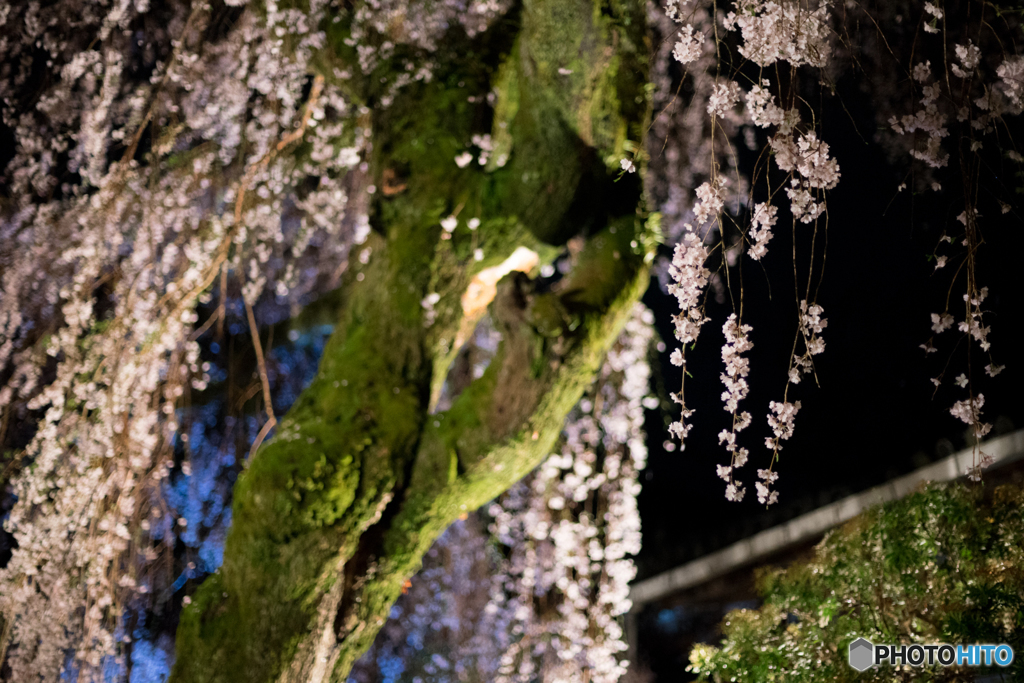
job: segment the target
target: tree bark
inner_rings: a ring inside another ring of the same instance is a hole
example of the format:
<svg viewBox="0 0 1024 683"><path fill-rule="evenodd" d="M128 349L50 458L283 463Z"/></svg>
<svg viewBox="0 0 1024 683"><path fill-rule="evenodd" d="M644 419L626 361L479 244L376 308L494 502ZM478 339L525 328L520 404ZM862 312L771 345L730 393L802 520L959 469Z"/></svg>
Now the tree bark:
<svg viewBox="0 0 1024 683"><path fill-rule="evenodd" d="M172 681L342 681L387 618L388 611L434 539L458 516L489 501L535 467L552 450L567 412L579 399L648 282L655 235L641 214L641 189L637 174L615 177L630 142L642 139L648 113L646 40L643 2L527 0L475 42L453 35L444 54L436 54L433 82L409 86L392 105L375 111L372 170L379 186L403 189L375 195L370 263L349 280L341 319L325 351L317 378L283 419L274 438L261 447L235 487L232 521L221 570L207 579L182 614ZM519 246L561 245L575 235L584 241L571 273L546 290L518 272L501 280L491 313L504 338L493 362L443 413L429 414L431 400L454 354L463 311L459 301L476 272L503 261ZM488 132L508 164L458 168L453 159L466 148L472 133ZM466 100L497 89L494 111ZM461 226L446 239L439 220L457 213ZM425 320L424 297L439 293L434 323ZM373 104L373 78L368 78L360 95ZM475 234L464 227L471 216L482 220ZM342 47L322 62L347 58ZM471 255L479 246L487 258L478 264Z"/></svg>

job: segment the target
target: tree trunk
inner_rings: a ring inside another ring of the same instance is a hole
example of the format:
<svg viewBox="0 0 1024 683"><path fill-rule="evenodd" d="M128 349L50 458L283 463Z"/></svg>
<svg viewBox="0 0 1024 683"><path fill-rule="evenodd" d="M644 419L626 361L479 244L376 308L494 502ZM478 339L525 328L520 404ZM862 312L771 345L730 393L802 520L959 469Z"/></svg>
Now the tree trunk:
<svg viewBox="0 0 1024 683"><path fill-rule="evenodd" d="M452 35L443 53L434 55L433 82L409 86L389 107L375 110L372 169L378 186L369 265L350 275L342 317L322 359L318 376L280 423L276 436L260 449L235 487L232 522L220 571L206 580L182 615L172 681L341 681L384 623L391 606L432 542L454 519L492 499L540 463L558 438L565 415L580 398L646 285L655 232L640 215L641 187L635 173L616 178L619 162L643 135L647 114L647 54L643 2L528 0L475 41ZM578 235L583 241L570 274L545 291L519 272L502 279L491 312L504 338L493 363L442 413L429 412L465 325L461 297L479 270L501 263L520 245L539 251ZM467 148L471 134L488 132L508 164L458 168L453 159ZM466 98L493 90L498 93L492 110ZM439 221L456 213L460 226L448 236ZM432 322L423 303L431 292L440 295ZM472 216L482 221L476 232L465 227ZM472 259L476 247L485 251L482 263ZM373 104L372 84L360 95ZM346 53L325 55L328 66Z"/></svg>

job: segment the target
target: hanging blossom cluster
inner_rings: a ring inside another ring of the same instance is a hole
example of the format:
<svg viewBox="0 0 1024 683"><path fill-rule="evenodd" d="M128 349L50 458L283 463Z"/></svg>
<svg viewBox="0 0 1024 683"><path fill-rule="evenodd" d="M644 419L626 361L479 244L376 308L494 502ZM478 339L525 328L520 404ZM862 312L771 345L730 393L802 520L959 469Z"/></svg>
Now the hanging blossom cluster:
<svg viewBox="0 0 1024 683"><path fill-rule="evenodd" d="M942 151L941 141L949 135L947 114L939 109L938 102L942 94L941 84L936 83L923 86L920 104L922 108L913 114L908 114L897 120L894 115L890 120L891 129L899 135L909 135L920 132L928 134L924 149L913 148L909 151L912 157L926 163L933 168L942 168L948 164L949 154ZM926 84L931 78L930 61L917 64L913 71L914 80Z"/></svg>
<svg viewBox="0 0 1024 683"><path fill-rule="evenodd" d="M679 2L667 2L663 9L649 4L649 24L655 33L657 48L650 76L654 81L654 108L663 112L653 118L647 147L650 151L645 182L662 215L662 224L667 243L675 245L684 234L702 226L693 214L697 198L692 189L717 178L735 180L715 188L715 193L730 209L746 205L748 190L747 182L736 166L736 155L731 153L729 140L739 135L744 122L738 108L724 101L734 89L716 75L717 59L714 40L709 38L716 35L715 18L708 3L686 0ZM663 257L658 261L657 272L663 286L668 282L669 259ZM688 75L683 77L689 97L678 97L680 82L677 66L682 61ZM712 118L707 113L716 92L715 104L721 115ZM719 290L712 277L712 289Z"/></svg>
<svg viewBox="0 0 1024 683"><path fill-rule="evenodd" d="M751 422L751 416L749 412L738 413L738 403L748 395L749 387L746 378L749 373L749 360L741 355L754 347L749 335L753 327L740 324L735 314L731 314L722 328L726 341L722 349L722 358L725 368L720 378L726 388L721 397L725 404L725 408L732 416L732 429L722 431L719 435L719 443L724 443L727 451L730 455L730 464L726 466L718 465L718 476L727 481L726 498L731 501L741 501L746 489L734 481L734 471L746 464L749 456L748 450L737 445L737 434L745 429Z"/></svg>
<svg viewBox="0 0 1024 683"><path fill-rule="evenodd" d="M772 229L777 221L778 207L762 202L755 205L752 217L752 223L749 233L751 243L747 253L755 261L762 259L767 253L767 245L773 236Z"/></svg>
<svg viewBox="0 0 1024 683"><path fill-rule="evenodd" d="M716 83L713 91L709 100L707 109L708 113L714 117L722 117L736 105L740 102L743 92L738 83L730 80L723 83Z"/></svg>
<svg viewBox="0 0 1024 683"><path fill-rule="evenodd" d="M774 159L781 170L792 173L789 187L786 191L791 203L790 208L794 218L804 223L812 223L825 211L825 205L816 201L812 191L818 189L833 189L837 184L840 176L838 164L829 154L829 146L818 139L815 131L800 135L796 140L791 136L780 134L772 139L771 145L776 154Z"/></svg>
<svg viewBox="0 0 1024 683"><path fill-rule="evenodd" d="M969 335L978 343L981 350L987 352L991 347L988 337L991 328L983 324L983 315L981 307L988 295L988 287L982 287L974 297L964 293L963 299L967 306L967 319L958 324L959 331Z"/></svg>
<svg viewBox="0 0 1024 683"><path fill-rule="evenodd" d="M680 30L677 41L673 49L673 57L679 62L685 65L694 62L700 57L706 40L703 33L694 29L693 25L688 24ZM673 9L678 9L673 5Z"/></svg>
<svg viewBox="0 0 1024 683"><path fill-rule="evenodd" d="M790 186L786 190L794 218L806 223L813 223L824 211L824 204L816 202L813 192L831 189L837 185L840 175L838 162L829 155L829 146L818 138L815 130L799 133L800 115L796 108L785 109L776 104L770 90L771 82L764 79L753 85L745 97L748 120L760 128L777 127L769 143L774 154L776 165L783 171L790 174ZM742 39L739 49L741 54L762 67L768 67L780 61L789 62L793 68L805 65L821 68L828 66L831 50L829 39L829 2L822 2L813 8L798 0L791 2L760 2L744 7L740 15L730 12L724 20L725 29L739 31ZM750 252L756 260L764 257L774 215L769 204L755 206ZM733 82L735 92L739 93L739 86Z"/></svg>
<svg viewBox="0 0 1024 683"><path fill-rule="evenodd" d="M777 168L789 176L786 191L794 221L815 225L825 211L824 192L837 186L841 171L829 148L813 129L807 130L795 105L779 106L768 79L757 80L746 93L738 82L716 78L706 97L705 109L714 123L734 116L739 103L744 103L744 121L755 127L773 130L768 140ZM787 61L792 69L805 65L821 69L828 66L832 50L829 40L830 2L810 3L795 0L747 3L724 16L723 28L738 34L740 55L765 68ZM711 239L711 229L716 227L722 238L724 267L733 267L739 250L725 245L725 226L719 216L726 206L725 181L712 161L710 179L697 187L692 211L695 226L708 226L701 239L690 224L686 224L669 269L668 291L678 298L681 314L675 317L675 336L683 346L672 351L671 363L684 366L686 345L694 343L704 322L705 288L710 283L722 289L721 281L706 267L709 251L704 242ZM750 453L737 443L737 436L752 422L749 412L738 412L738 403L748 394L749 361L741 355L752 347L749 325L742 325L734 313L725 323L722 357L727 369L721 376L726 388L722 398L733 425L718 436L730 456L729 464L718 466L718 475L727 482L726 499L740 501L747 490L735 478L736 469L746 464ZM799 383L802 375L814 370L811 358L825 350L820 331L827 325L820 306L803 301L798 304L799 335L804 339L805 353L791 356L788 383ZM750 225L743 236L748 238L747 254L756 262L766 258L779 208L769 201L753 204ZM768 421L776 436L767 443L774 464L782 440L790 438L798 404L771 403ZM699 62L705 31L688 22L679 32L672 56L685 66ZM758 498L762 504L775 503L779 494L769 489L779 476L770 468L759 471ZM669 426L670 434L682 442L693 427L685 421L692 415L681 393L672 397L681 406L682 418ZM703 16L699 5L686 12L686 3L670 3L666 13L676 23Z"/></svg>
<svg viewBox="0 0 1024 683"><path fill-rule="evenodd" d="M779 169L790 174L790 186L786 191L791 203L790 207L794 217L804 223L812 223L824 212L824 205L816 201L811 192L832 189L838 184L840 176L838 162L829 155L829 146L818 138L814 130L797 135L796 130L800 123L800 113L794 108L785 110L777 104L770 90L770 81L762 80L759 85L754 85L746 96L747 111L752 123L763 128L774 126L778 129L769 142ZM761 259L765 252L764 246L771 237L770 225L765 225L774 215L769 204L759 204L755 209L751 236L754 240L751 250L752 258Z"/></svg>
<svg viewBox="0 0 1024 683"><path fill-rule="evenodd" d="M594 386L566 420L561 450L550 456L538 469L483 510L453 524L426 555L423 569L410 583L374 645L350 675L358 682L376 680L378 670L385 681L451 682L469 680L527 683L538 680L605 683L619 681L626 671L624 633L617 617L629 609L628 584L636 572L631 557L640 547L637 474L647 459L642 425L645 403L651 403L647 357L653 337L651 312L639 304L619 339L610 351Z"/></svg>
<svg viewBox="0 0 1024 683"><path fill-rule="evenodd" d="M795 67L803 65L824 68L828 63L831 55L829 1L809 2L802 0L756 0L736 5L740 13L728 12L723 23L727 30L738 30L743 38L739 50L741 55L764 68L780 61L788 62Z"/></svg>
<svg viewBox="0 0 1024 683"><path fill-rule="evenodd" d="M804 343L805 351L801 356L794 355L789 373L789 380L791 384L799 384L803 376L813 372L813 356L821 354L825 348L825 343L821 336L822 331L828 324L827 319L821 316L825 310L818 304L809 304L805 299L800 302L799 325L800 334Z"/></svg>
<svg viewBox="0 0 1024 683"><path fill-rule="evenodd" d="M970 386L971 382L967 376L960 374L954 382L961 388L968 388L969 397L954 403L950 410L952 416L967 424L976 443L991 432L993 424L982 420L981 414L985 401L983 393L974 393ZM982 305L988 295L988 287L982 287L973 297L968 294L962 295L966 308L965 319L957 324L957 329L970 341L975 342L982 351L988 353L991 347L989 340L990 326L984 324ZM932 330L936 335L952 328L955 318L949 313L932 314ZM980 476L980 470L992 460L986 456L974 464L969 473L972 479L977 480ZM993 378L1005 368L991 362L985 366L985 374ZM929 341L924 347L927 352L936 350ZM938 387L941 383L941 376L931 381Z"/></svg>
<svg viewBox="0 0 1024 683"><path fill-rule="evenodd" d="M955 153L959 155L959 168L977 165L986 143L998 147L1008 161L1019 167L1024 158L1012 145L999 138L1005 129L1004 117L1024 113L1024 56L1005 53L1005 42L984 30L975 33L972 27L964 27L963 42L957 41L955 32L944 69L939 67L940 77L936 79L930 60L919 61L911 70L917 102L914 113L895 113L888 119L890 128L911 158L923 162L926 173L934 173L950 164L950 151L944 148L945 140L955 131ZM993 378L1001 368L992 359L989 327L982 305L988 295L988 288L979 283L976 254L981 244L978 178L969 173L963 176L965 207L957 218L962 227L960 234L948 230L941 235L933 254L935 273L953 263L953 282L961 275L965 275L964 308L962 315L954 317L949 309L932 315L932 332L937 335L956 326L966 349L968 369L977 350L987 357L986 374ZM967 399L955 401L949 412L967 425L975 443L992 431L992 425L981 418L984 395L976 391L971 379L976 373L958 375L954 382L960 389L967 389ZM922 21L927 33L951 32L953 25L942 26L949 19L940 7L926 2ZM944 47L947 37L926 37L925 49ZM976 479L987 459L977 459L969 474ZM921 346L927 354L938 352L933 338ZM1001 212L1006 213L1012 209L1006 202L998 201ZM942 185L931 178L930 190L939 191ZM937 387L942 384L943 373L931 380ZM952 76L941 75L947 69Z"/></svg>
<svg viewBox="0 0 1024 683"><path fill-rule="evenodd" d="M890 129L904 140L910 156L924 163L933 170L948 166L950 155L942 146L944 140L950 136L951 121L968 125L968 146L971 152L977 152L984 144L983 137L996 133L1000 116L1018 115L1024 111L1024 56L1004 54L993 73L985 67L982 47L967 39L962 43L954 44L948 66L955 79L950 83L944 78L935 80L930 59L915 64L911 72L913 81L920 84L920 98L915 113L889 116ZM942 11L926 3L926 15L932 17L932 22L925 24L926 29L944 18ZM1014 150L1006 154L1012 159L1018 155ZM939 183L932 183L932 189L940 189Z"/></svg>
<svg viewBox="0 0 1024 683"><path fill-rule="evenodd" d="M501 578L501 591L495 590L487 609L506 616L516 637L502 658L496 682L528 683L543 669L545 680L604 683L617 682L626 671L624 633L616 617L629 610L628 585L636 573L630 556L640 550L640 526L636 503L638 471L644 467L647 453L642 428L650 372L646 359L653 335L653 315L639 304L615 347L610 351L598 379L596 391L579 404L566 422L562 452L550 457L529 481L525 481L489 510L494 518L491 530L510 553ZM544 613L541 604L554 604L554 613Z"/></svg>
<svg viewBox="0 0 1024 683"><path fill-rule="evenodd" d="M676 297L681 313L673 317L675 338L684 346L674 349L669 357L673 365L685 367L685 348L696 341L702 326L708 319L704 314L703 295L711 273L705 265L708 257L708 249L694 232L687 232L676 246L669 272L673 282L667 286L669 293ZM681 419L672 423L669 427L670 434L682 443L694 425L685 423L695 411L686 407L682 392L672 395L673 400L681 406Z"/></svg>

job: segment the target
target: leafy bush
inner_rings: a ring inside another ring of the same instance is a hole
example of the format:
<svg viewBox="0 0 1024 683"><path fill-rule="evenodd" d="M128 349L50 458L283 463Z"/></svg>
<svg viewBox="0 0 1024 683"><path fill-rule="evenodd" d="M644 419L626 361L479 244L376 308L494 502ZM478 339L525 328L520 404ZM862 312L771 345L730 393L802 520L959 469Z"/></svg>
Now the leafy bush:
<svg viewBox="0 0 1024 683"><path fill-rule="evenodd" d="M764 604L760 609L729 612L722 624L723 640L719 647L698 644L691 652L689 670L700 675L699 681L788 681L940 681L969 680L986 672L986 668L879 666L859 674L847 664L848 643L862 636L875 643L1009 643L1017 653L1022 652L1024 617L1024 491L1018 486L1005 486L988 493L979 485L931 485L906 498L869 511L828 535L815 550L812 561L761 573L757 580ZM1014 680L1024 680L1024 665L1018 656L1007 673Z"/></svg>

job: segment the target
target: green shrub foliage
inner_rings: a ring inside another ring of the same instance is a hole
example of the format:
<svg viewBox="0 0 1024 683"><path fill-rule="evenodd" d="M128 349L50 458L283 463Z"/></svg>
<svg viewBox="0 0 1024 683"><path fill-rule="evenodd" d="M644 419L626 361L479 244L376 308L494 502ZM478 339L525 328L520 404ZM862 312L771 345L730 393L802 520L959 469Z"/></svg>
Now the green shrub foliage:
<svg viewBox="0 0 1024 683"><path fill-rule="evenodd" d="M1000 671L999 667L878 666L859 674L847 664L848 643L862 636L876 644L945 643L953 644L1009 643L1017 654L1024 651L1024 547L1024 488L1006 485L988 493L981 485L929 485L906 498L866 512L830 534L815 548L813 560L761 573L757 579L764 606L756 610L737 610L728 614L722 624L723 640L719 646L697 645L690 654L690 669L704 681L766 682L875 681L964 681ZM1007 671L1005 680L1024 680L1024 660L1018 655Z"/></svg>

